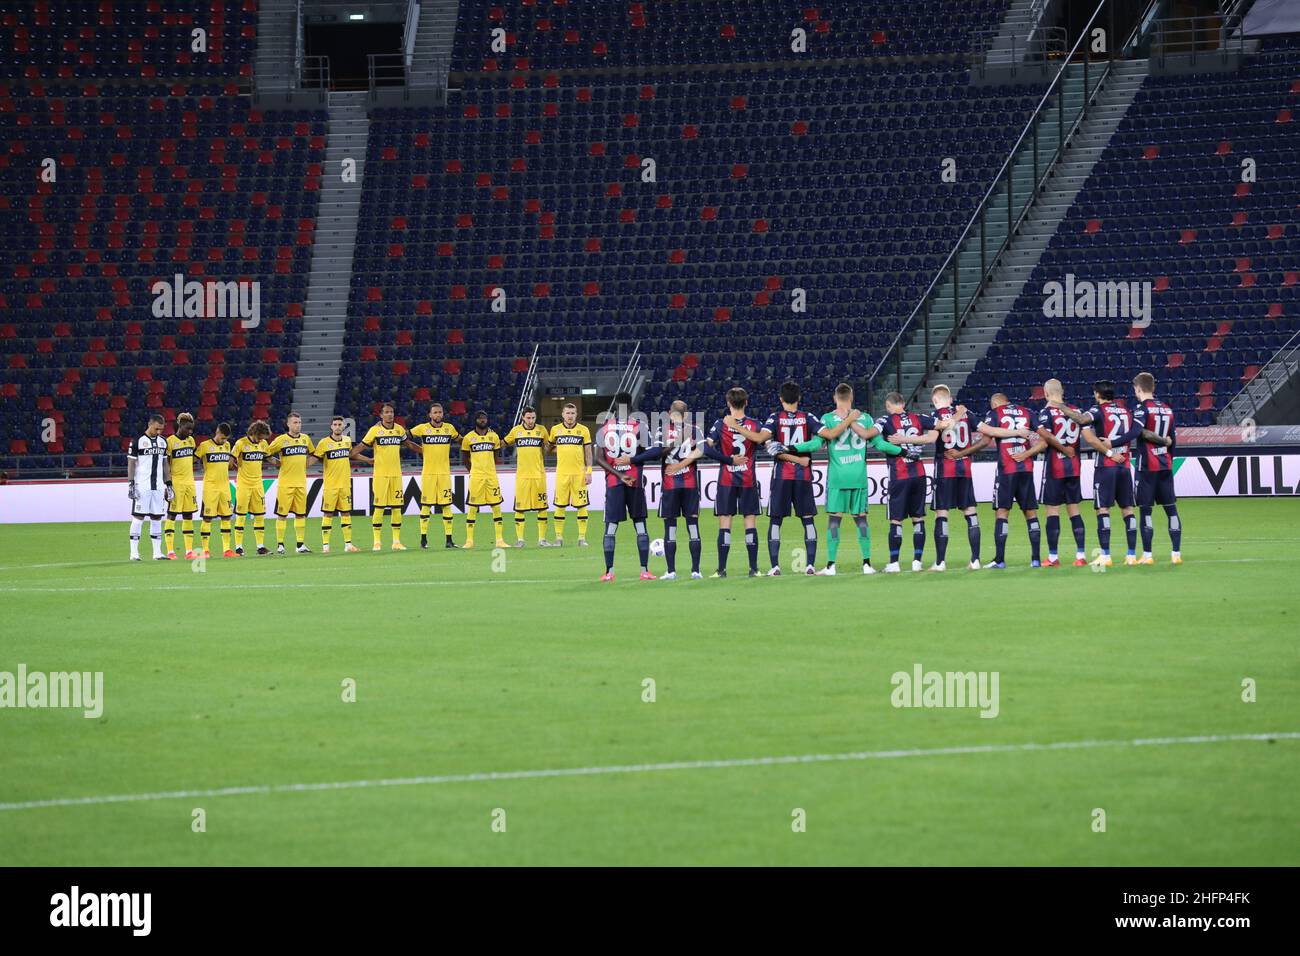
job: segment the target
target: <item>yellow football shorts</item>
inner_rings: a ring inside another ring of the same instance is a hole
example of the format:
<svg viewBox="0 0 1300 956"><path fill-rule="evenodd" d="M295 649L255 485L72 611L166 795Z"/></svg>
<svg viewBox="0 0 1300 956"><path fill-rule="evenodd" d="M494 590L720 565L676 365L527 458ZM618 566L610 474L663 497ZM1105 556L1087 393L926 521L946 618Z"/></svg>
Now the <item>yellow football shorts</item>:
<svg viewBox="0 0 1300 956"><path fill-rule="evenodd" d="M403 506L402 489L402 480L400 476L391 477L373 477L372 482L372 508L384 508L399 507Z"/></svg>
<svg viewBox="0 0 1300 956"><path fill-rule="evenodd" d="M428 506L442 506L451 505L453 500L452 491L452 477L449 472L445 474L437 474L423 475L421 482L421 505Z"/></svg>
<svg viewBox="0 0 1300 956"><path fill-rule="evenodd" d="M516 479L514 512L521 512L546 510L548 503L545 480L534 478Z"/></svg>
<svg viewBox="0 0 1300 956"><path fill-rule="evenodd" d="M172 501L168 503L168 513L172 515L191 514L197 510L197 493L195 485L173 484L174 497Z"/></svg>
<svg viewBox="0 0 1300 956"><path fill-rule="evenodd" d="M555 505L560 508L569 507L584 508L588 506L589 498L585 474L556 475Z"/></svg>
<svg viewBox="0 0 1300 956"><path fill-rule="evenodd" d="M202 515L204 519L219 518L228 518L232 516L232 509L229 482L220 482L218 483L205 483L203 499Z"/></svg>
<svg viewBox="0 0 1300 956"><path fill-rule="evenodd" d="M305 485L286 487L280 484L276 490L276 500L275 511L278 516L283 517L291 513L297 516L302 517L306 515L307 505L307 490Z"/></svg>
<svg viewBox="0 0 1300 956"><path fill-rule="evenodd" d="M334 487L326 487L322 494L322 509L324 513L348 512L352 511L352 502L351 489L350 484Z"/></svg>
<svg viewBox="0 0 1300 956"><path fill-rule="evenodd" d="M490 477L471 477L467 505L472 506L488 506L501 504L503 499L501 494L499 480L495 475Z"/></svg>
<svg viewBox="0 0 1300 956"><path fill-rule="evenodd" d="M240 515L265 515L265 497L263 485L259 481L256 485L236 484L236 513Z"/></svg>

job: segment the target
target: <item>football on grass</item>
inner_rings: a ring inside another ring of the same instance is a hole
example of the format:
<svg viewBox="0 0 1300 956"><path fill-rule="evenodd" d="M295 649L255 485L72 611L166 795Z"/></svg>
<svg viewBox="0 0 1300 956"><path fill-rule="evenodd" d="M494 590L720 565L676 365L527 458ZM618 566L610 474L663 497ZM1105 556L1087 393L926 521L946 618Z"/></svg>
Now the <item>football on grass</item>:
<svg viewBox="0 0 1300 956"><path fill-rule="evenodd" d="M660 538L655 538L650 543L650 552L656 556L663 556L665 552L665 546L664 539Z"/></svg>

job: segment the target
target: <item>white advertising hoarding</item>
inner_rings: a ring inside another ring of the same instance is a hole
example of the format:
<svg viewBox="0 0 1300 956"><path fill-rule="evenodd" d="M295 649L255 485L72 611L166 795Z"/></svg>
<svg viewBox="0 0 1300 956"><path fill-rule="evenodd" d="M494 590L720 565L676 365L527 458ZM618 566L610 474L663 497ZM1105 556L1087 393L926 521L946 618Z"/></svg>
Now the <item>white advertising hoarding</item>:
<svg viewBox="0 0 1300 956"><path fill-rule="evenodd" d="M130 512L125 479L119 480L72 480L0 485L0 523L70 522L127 520ZM1300 454L1278 455L1190 456L1176 458L1175 488L1179 497L1256 497L1293 496L1300 492ZM888 487L887 466L883 460L871 460L868 465L869 501L877 505L885 500ZM972 465L976 495L981 502L990 502L996 463L977 461ZM703 508L713 506L718 470L715 464L700 467ZM353 478L355 515L369 512L370 482L366 475ZM417 473L405 476L405 513L418 513L420 480ZM604 508L604 474L596 469L590 485L590 509L597 510ZM661 485L658 468L647 468L647 495L652 510L659 502ZM308 477L309 516L320 516L321 478ZM515 474L502 468L500 477L505 510L512 509ZM813 469L818 504L825 503L825 464L821 461ZM465 475L454 475L454 496L456 511L463 510ZM771 462L758 463L761 496L765 504ZM1084 461L1082 481L1085 499L1091 495L1092 461ZM267 479L267 512L273 514L277 479ZM548 489L553 491L554 475L548 475ZM1041 476L1041 461L1035 471L1037 481ZM933 472L933 464L927 461L927 473Z"/></svg>

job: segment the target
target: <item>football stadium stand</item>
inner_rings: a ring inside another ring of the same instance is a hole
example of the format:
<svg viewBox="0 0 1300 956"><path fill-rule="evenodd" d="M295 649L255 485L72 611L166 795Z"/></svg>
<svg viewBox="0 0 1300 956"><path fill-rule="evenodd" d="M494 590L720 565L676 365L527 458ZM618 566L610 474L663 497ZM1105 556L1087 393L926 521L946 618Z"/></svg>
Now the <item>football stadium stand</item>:
<svg viewBox="0 0 1300 956"><path fill-rule="evenodd" d="M1040 399L1042 380L1055 374L1073 396L1088 398L1093 380L1108 378L1124 383L1140 370L1152 371L1161 382L1161 394L1186 424L1213 424L1216 413L1300 327L1300 239L1295 216L1300 171L1300 127L1291 115L1300 105L1300 42L1268 39L1237 73L1149 77L1039 262L992 347L965 384L972 401L984 401L992 390L1007 389L1022 399ZM1153 299L1149 326L1136 328L1129 318L1049 318L1044 315L1044 283L1064 280L1067 271L1078 278L1150 281Z"/></svg>
<svg viewBox="0 0 1300 956"><path fill-rule="evenodd" d="M1093 379L1153 371L1183 423L1207 423L1299 328L1297 186L1300 181L1300 41L1265 39L1233 71L1150 74L1135 45L1102 83L1064 92L1083 64L1058 55L1015 77L982 75L989 43L1004 59L1022 22L1034 31L1045 5L1025 0L703 0L666 4L565 0L432 0L407 20L407 74L447 83L446 105L399 105L332 93L327 108L269 108L256 97L256 70L275 60L286 84L302 16L285 0L101 0L79 5L40 0L0 15L0 168L0 362L0 467L16 474L101 472L115 468L144 411L194 411L203 435L217 418L237 425L303 406L311 430L333 411L364 421L390 398L403 418L423 417L419 404L440 398L456 422L479 407L507 428L538 355L570 354L593 371L640 359L639 404L660 409L675 398L715 411L727 386L743 383L767 411L782 380L795 378L815 405L842 379L864 387L883 362L913 366L909 321L1025 131L1080 147L1036 198L1054 217L1035 248L1016 237L1023 263L991 324L957 323L950 346L908 380L908 394L947 375L975 407L997 388L1028 402L1051 374L1082 399ZM1045 285L1075 280L1151 282L1151 318L1044 315ZM260 314L212 317L174 310L182 283L257 282ZM351 153L363 159L351 186L334 169ZM1074 133L1064 114L1099 104ZM1037 161L1012 175L1039 181Z"/></svg>

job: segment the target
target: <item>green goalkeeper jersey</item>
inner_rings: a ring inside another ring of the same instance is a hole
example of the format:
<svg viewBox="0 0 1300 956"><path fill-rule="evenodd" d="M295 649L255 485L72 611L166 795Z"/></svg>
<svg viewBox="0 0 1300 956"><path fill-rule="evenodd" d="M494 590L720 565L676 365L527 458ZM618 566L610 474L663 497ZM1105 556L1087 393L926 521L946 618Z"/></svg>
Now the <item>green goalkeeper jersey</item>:
<svg viewBox="0 0 1300 956"><path fill-rule="evenodd" d="M866 449L868 445L888 454L899 454L901 449L878 436L868 441L857 435L850 426L839 437L830 442L827 485L829 489L855 489L867 487L866 461ZM793 447L800 452L813 452L828 444L819 434ZM824 428L833 429L842 421L841 416L834 410L820 417ZM871 427L870 419L860 420L865 427Z"/></svg>

